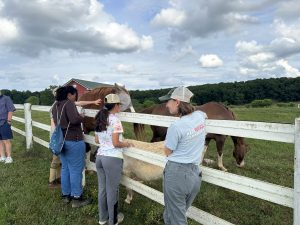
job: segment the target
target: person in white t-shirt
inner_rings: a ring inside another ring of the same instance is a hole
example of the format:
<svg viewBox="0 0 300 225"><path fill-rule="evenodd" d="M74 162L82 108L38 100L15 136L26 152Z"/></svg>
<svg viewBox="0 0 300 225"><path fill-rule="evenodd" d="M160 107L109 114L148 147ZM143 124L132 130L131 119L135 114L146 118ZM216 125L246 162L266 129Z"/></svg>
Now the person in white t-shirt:
<svg viewBox="0 0 300 225"><path fill-rule="evenodd" d="M99 217L99 224L104 224L113 225L118 224L123 221L124 215L118 212L119 186L123 167L123 148L133 146L128 142L123 142L123 133L124 131L121 122L117 116L121 109L121 104L119 96L115 94L110 94L105 97L104 106L98 113L95 118L96 122L95 133L95 142L100 145L97 152L96 163L98 182L98 195Z"/></svg>

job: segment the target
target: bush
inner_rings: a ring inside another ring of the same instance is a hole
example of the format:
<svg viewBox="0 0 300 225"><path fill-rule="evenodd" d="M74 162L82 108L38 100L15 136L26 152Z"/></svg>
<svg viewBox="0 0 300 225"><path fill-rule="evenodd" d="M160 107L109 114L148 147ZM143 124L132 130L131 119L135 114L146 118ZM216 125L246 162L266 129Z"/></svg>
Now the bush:
<svg viewBox="0 0 300 225"><path fill-rule="evenodd" d="M291 102L287 103L277 103L276 105L279 107L294 107L297 105L295 103Z"/></svg>
<svg viewBox="0 0 300 225"><path fill-rule="evenodd" d="M143 107L146 108L150 107L156 104L155 103L155 102L151 100L145 100L143 103Z"/></svg>
<svg viewBox="0 0 300 225"><path fill-rule="evenodd" d="M39 105L39 101L40 102L38 97L34 96L29 96L31 97L27 98L25 102L28 103L30 103L32 105Z"/></svg>
<svg viewBox="0 0 300 225"><path fill-rule="evenodd" d="M272 105L273 103L271 99L263 99L261 100L255 100L251 102L251 106L254 107L268 107Z"/></svg>

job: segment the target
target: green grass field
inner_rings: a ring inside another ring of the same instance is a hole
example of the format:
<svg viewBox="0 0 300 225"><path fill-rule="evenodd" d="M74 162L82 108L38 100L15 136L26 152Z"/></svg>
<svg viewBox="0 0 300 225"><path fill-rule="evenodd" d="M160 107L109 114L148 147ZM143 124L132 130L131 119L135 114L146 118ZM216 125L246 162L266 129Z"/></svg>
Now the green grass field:
<svg viewBox="0 0 300 225"><path fill-rule="evenodd" d="M93 198L92 204L83 208L74 209L60 201L60 190L49 190L47 186L51 156L49 150L35 143L32 151L26 153L25 144L25 138L16 133L13 142L13 153L14 163L9 165L0 164L0 224L6 225L15 224L70 224L74 225L91 224L97 224L98 213L97 204L97 179L95 174L88 174L85 194ZM289 208L278 205L203 182L200 192L193 205L201 209L235 224L256 225L268 224L273 225L283 225L292 224L293 211ZM288 144L250 139L245 139L251 148L246 157L246 166L242 169L236 168L232 154L233 146L229 138L225 144L224 157L224 164L229 172L293 188L293 162L294 148L292 144ZM120 207L125 215L124 225L159 225L163 224L162 215L163 210L162 206L140 195L136 194L131 206L123 203L126 193L125 188L121 186ZM288 123L292 123L296 117L300 117L300 110L296 108L281 108L277 107L267 108L251 108L237 107L233 109L239 120L260 121ZM32 116L35 121L49 124L49 114L34 111ZM49 140L49 133L33 127L33 134L45 140ZM216 160L216 151L213 141L205 157ZM131 124L125 122L125 138L134 138ZM161 181L146 183L148 185L161 191ZM24 129L24 125L14 121L14 126ZM23 117L23 113L19 110L15 115ZM189 221L189 224L196 225L196 222ZM148 128L147 133L150 140L150 132ZM217 168L215 164L211 167Z"/></svg>

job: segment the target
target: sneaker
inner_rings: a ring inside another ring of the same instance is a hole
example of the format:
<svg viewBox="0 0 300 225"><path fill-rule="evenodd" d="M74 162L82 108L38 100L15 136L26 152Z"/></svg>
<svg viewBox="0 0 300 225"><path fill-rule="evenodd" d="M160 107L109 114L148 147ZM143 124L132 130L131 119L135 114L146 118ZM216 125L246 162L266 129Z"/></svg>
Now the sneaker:
<svg viewBox="0 0 300 225"><path fill-rule="evenodd" d="M124 214L122 213L118 213L117 218L117 223L114 225L117 225L123 221L124 219ZM105 225L108 221L99 221L99 224L101 225Z"/></svg>
<svg viewBox="0 0 300 225"><path fill-rule="evenodd" d="M73 196L72 203L72 208L76 208L80 207L85 206L91 203L91 199L86 199L81 196L81 197L76 198L74 197Z"/></svg>
<svg viewBox="0 0 300 225"><path fill-rule="evenodd" d="M115 225L117 225L123 221L124 219L124 214L122 213L118 213L117 218L117 224Z"/></svg>
<svg viewBox="0 0 300 225"><path fill-rule="evenodd" d="M62 195L61 198L64 203L70 203L71 202L71 198L70 195Z"/></svg>
<svg viewBox="0 0 300 225"><path fill-rule="evenodd" d="M6 161L6 157L1 157L0 160L0 162L5 162Z"/></svg>
<svg viewBox="0 0 300 225"><path fill-rule="evenodd" d="M11 157L7 157L5 161L5 164L8 164L13 162L13 161Z"/></svg>

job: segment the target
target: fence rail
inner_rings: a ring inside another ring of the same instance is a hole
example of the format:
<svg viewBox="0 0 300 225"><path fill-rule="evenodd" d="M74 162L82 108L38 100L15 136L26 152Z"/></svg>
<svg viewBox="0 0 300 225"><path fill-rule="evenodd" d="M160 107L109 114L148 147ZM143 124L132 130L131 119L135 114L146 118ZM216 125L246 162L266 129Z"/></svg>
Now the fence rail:
<svg viewBox="0 0 300 225"><path fill-rule="evenodd" d="M300 178L300 152L299 148L300 144L300 123L298 118L295 125L287 124L240 121L212 120L206 120L207 132L222 134L239 136L251 138L289 143L295 143L295 184L294 189L261 181L246 177L201 166L203 173L203 181L232 190L294 209L294 225L300 224L300 220L299 216L300 210L300 192L299 188ZM151 115L135 113L120 113L119 117L123 122L140 123L167 127L178 118L174 117ZM163 193L131 179L123 176L122 180L122 184L151 199L163 205ZM157 166L165 167L165 160L163 156L135 148L129 148L124 150L124 154L130 157L150 163ZM205 224L232 224L224 220L196 208L191 207L188 212L188 216L198 222ZM31 121L31 125L50 132L50 126L35 121ZM48 148L49 143L39 138L32 135L32 140ZM49 112L50 107L46 106L32 106L30 109L40 111ZM86 142L95 146L94 137L85 134L84 138ZM97 110L88 110L84 109L85 116L95 116ZM87 164L87 169L96 171L95 164L91 162ZM29 122L21 118L13 116L13 120L23 123ZM13 130L25 136L29 134L14 127ZM17 105L16 109L25 109L25 119L27 106Z"/></svg>

